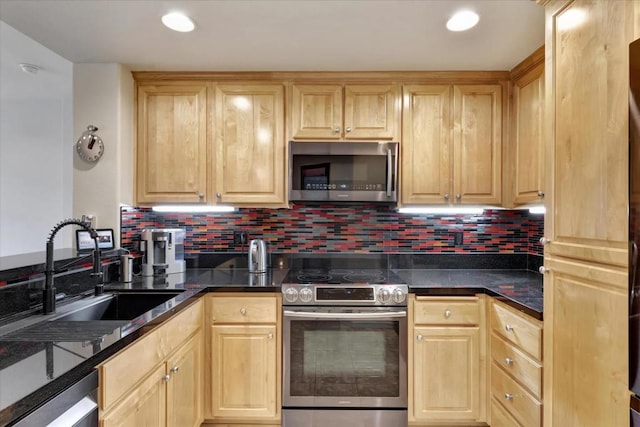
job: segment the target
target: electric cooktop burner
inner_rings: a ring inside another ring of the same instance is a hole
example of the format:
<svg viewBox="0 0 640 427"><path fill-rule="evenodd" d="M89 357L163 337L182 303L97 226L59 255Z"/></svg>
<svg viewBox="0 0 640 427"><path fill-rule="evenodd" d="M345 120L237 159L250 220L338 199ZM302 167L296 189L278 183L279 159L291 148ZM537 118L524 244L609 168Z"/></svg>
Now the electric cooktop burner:
<svg viewBox="0 0 640 427"><path fill-rule="evenodd" d="M401 279L391 272L384 272L380 270L356 269L332 269L328 270L316 269L300 270L290 271L283 282L290 284L393 284L404 283Z"/></svg>

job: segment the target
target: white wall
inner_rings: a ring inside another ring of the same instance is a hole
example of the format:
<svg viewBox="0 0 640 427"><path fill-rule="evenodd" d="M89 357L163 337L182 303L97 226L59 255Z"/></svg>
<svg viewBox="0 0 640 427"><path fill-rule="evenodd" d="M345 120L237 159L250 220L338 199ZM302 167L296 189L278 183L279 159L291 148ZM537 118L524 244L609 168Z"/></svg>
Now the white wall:
<svg viewBox="0 0 640 427"><path fill-rule="evenodd" d="M113 228L116 236L119 236L120 217L119 212L120 204L132 204L133 171L133 80L130 72L119 64L74 64L74 134L80 136L89 124L98 127L97 135L101 137L105 145L104 156L96 163L86 163L77 156L73 158L74 167L73 182L74 194L73 215L80 218L83 214L96 216L95 226L101 228Z"/></svg>
<svg viewBox="0 0 640 427"><path fill-rule="evenodd" d="M73 187L72 178L73 133L72 128L72 63L0 21L0 257L19 254L44 251L47 237L51 228L58 222L72 214ZM72 229L61 231L56 238L56 248L72 247ZM43 68L36 74L26 74L19 68L19 63L31 63Z"/></svg>
<svg viewBox="0 0 640 427"><path fill-rule="evenodd" d="M130 72L119 64L74 64L0 21L0 271L9 256L45 251L45 241L52 227L63 219L88 214L96 215L96 227L111 228L119 235L119 204L131 204L133 199L133 80ZM105 154L97 164L88 164L75 155L75 143L89 124L100 128L97 133L105 142ZM75 247L73 228L68 226L56 235L55 249ZM31 63L43 68L35 75L25 73L19 68L19 63Z"/></svg>

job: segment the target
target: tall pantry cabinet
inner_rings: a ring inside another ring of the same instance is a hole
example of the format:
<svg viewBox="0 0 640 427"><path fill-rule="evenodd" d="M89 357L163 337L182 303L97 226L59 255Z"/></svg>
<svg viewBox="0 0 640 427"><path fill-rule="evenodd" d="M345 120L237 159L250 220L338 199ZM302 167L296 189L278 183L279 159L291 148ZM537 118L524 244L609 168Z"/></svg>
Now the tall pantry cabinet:
<svg viewBox="0 0 640 427"><path fill-rule="evenodd" d="M629 422L627 319L627 251L628 45L634 37L634 11L637 17L638 1L538 0L546 9L545 72L545 123L546 175L550 183L546 190L545 247L544 308L544 426L551 427L627 426Z"/></svg>

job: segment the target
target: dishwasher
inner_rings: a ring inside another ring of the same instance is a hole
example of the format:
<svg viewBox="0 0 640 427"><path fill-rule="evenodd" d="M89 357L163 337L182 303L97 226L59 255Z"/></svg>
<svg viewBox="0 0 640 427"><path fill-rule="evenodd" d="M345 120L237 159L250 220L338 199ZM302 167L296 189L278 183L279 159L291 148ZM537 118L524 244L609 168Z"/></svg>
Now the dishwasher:
<svg viewBox="0 0 640 427"><path fill-rule="evenodd" d="M98 407L97 403L98 383L98 372L94 369L93 371L63 391L29 414L12 425L18 427L31 427L36 426L59 427L98 427Z"/></svg>

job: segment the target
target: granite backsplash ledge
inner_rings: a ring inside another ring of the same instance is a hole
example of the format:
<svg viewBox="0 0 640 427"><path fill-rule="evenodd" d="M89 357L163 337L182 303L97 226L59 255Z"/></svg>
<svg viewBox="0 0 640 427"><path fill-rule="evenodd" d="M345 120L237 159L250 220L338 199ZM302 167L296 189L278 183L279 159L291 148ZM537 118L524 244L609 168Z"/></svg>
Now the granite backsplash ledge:
<svg viewBox="0 0 640 427"><path fill-rule="evenodd" d="M6 269L0 271L0 324L11 321L13 316L26 314L40 310L42 303L42 291L44 287L45 253L40 254L33 254L27 259L42 259L39 263ZM91 255L79 254L73 249L56 250L54 285L57 294L64 294L66 298L71 298L94 291L95 278L91 277L92 269L92 260ZM101 251L103 278L105 282L118 279L119 256L126 251L116 249Z"/></svg>

